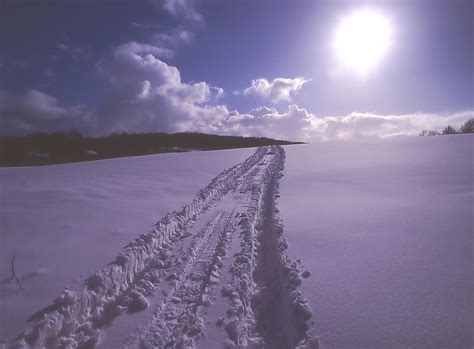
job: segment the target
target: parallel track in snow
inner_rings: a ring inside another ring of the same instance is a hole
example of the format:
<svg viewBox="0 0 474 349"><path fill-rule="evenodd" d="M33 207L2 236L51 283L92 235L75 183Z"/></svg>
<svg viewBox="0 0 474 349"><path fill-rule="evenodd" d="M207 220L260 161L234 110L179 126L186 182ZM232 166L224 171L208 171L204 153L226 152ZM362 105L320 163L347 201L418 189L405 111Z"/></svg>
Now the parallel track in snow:
<svg viewBox="0 0 474 349"><path fill-rule="evenodd" d="M132 241L113 263L90 276L82 289L64 291L51 307L37 318L33 325L13 344L35 347L106 347L114 328L114 321L131 313L150 312L145 320L123 337L122 346L128 348L313 348L318 346L308 322L312 314L305 299L297 288L301 282L297 264L284 255L286 245L276 206L279 179L282 174L285 155L282 146L260 147L250 158L217 176L207 187L200 191L193 202L168 215L156 224L154 229Z"/></svg>

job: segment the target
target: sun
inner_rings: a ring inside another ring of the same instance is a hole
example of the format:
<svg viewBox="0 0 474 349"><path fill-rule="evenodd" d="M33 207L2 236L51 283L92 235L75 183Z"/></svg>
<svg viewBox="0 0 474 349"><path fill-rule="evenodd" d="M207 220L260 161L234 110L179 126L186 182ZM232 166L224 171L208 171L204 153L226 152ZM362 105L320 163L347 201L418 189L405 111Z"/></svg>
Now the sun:
<svg viewBox="0 0 474 349"><path fill-rule="evenodd" d="M365 75L378 64L380 60L386 53L391 44L392 30L388 19L378 12L372 10L364 9L353 13L342 21L336 33L334 44L337 56L343 65L353 70L362 75Z"/></svg>

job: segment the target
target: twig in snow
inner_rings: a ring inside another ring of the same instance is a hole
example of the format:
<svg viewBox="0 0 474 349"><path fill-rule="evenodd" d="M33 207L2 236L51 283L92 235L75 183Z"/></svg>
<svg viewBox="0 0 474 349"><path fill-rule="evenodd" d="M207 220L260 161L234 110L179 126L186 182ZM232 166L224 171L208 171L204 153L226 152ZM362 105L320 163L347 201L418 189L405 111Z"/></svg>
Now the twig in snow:
<svg viewBox="0 0 474 349"><path fill-rule="evenodd" d="M17 276L15 269L15 254L13 251L11 261L11 273L10 280L15 279L21 291L23 291L23 288Z"/></svg>

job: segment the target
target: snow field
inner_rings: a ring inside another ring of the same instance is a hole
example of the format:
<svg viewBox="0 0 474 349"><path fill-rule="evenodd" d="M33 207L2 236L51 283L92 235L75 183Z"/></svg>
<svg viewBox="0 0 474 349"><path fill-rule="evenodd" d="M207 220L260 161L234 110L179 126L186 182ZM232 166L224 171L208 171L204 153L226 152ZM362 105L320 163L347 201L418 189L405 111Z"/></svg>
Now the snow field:
<svg viewBox="0 0 474 349"><path fill-rule="evenodd" d="M253 278L262 261L260 244L270 248L279 248L275 252L278 277L276 283L290 301L278 306L287 308L283 312L297 320L298 331L287 331L283 346L314 347L316 342L306 322L311 315L307 302L296 288L301 283L296 264L283 255L285 245L274 206L279 178L283 169L284 149L276 147L260 147L253 156L218 175L200 192L194 200L180 209L168 214L149 231L128 244L112 263L87 278L83 286L72 289L65 289L52 305L34 315L34 324L13 345L30 347L93 347L107 344L107 334L116 319L127 313L131 314L143 311L153 304L153 317L124 339L123 346L128 348L179 347L193 348L211 338L222 341L216 347L238 348L266 346L277 333L261 329L269 324L254 301L264 286ZM214 311L214 302L225 312ZM211 308L214 312L213 318L207 317ZM259 241L259 235L271 235ZM279 233L266 232L269 227ZM199 219L209 220L204 225Z"/></svg>
<svg viewBox="0 0 474 349"><path fill-rule="evenodd" d="M285 174L280 183L281 200L278 207L285 226L285 236L289 243L288 254L295 259L301 258L306 268L311 274L299 288L310 302L314 315L315 329L323 348L472 348L474 344L474 240L474 173L473 152L474 138L471 134L436 137L398 137L391 139L366 141L358 140L285 147L287 155Z"/></svg>
<svg viewBox="0 0 474 349"><path fill-rule="evenodd" d="M0 280L0 341L15 338L29 325L26 319L49 303L65 287L76 288L95 270L113 260L126 244L148 230L158 219L189 202L198 191L206 186L218 173L244 160L253 153L255 149L232 150L154 155L38 167L0 168ZM9 282L12 251L14 251L16 272L23 286L22 292L14 282ZM141 313L135 313L133 317L141 317Z"/></svg>

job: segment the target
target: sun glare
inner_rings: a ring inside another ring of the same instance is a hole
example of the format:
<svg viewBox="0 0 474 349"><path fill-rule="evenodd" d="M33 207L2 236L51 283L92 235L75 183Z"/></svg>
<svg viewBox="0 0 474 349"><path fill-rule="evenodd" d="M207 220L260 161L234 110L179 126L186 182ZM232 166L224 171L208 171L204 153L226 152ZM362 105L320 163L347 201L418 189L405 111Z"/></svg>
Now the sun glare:
<svg viewBox="0 0 474 349"><path fill-rule="evenodd" d="M375 67L391 45L391 30L389 21L382 15L376 11L368 10L363 10L354 13L343 20L337 31L334 44L338 58L345 66L354 70L362 75L366 75L371 69Z"/></svg>

